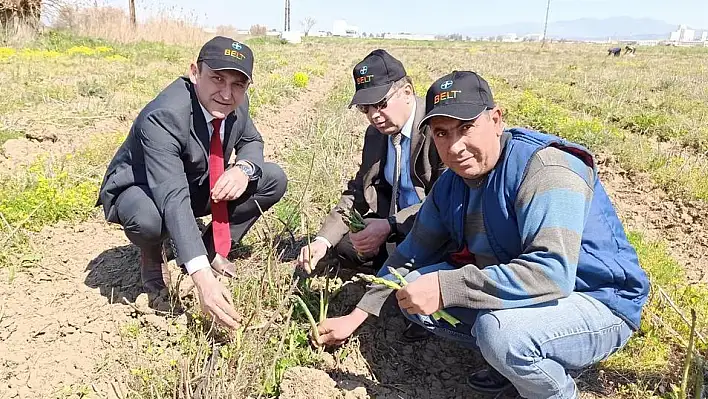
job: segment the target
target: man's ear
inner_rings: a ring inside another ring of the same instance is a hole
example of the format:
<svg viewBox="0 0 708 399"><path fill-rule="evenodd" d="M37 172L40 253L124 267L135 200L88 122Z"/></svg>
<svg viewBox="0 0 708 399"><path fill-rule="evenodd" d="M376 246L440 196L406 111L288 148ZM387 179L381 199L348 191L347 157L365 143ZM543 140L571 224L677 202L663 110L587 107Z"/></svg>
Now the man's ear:
<svg viewBox="0 0 708 399"><path fill-rule="evenodd" d="M189 78L192 83L195 84L196 84L199 73L197 65L194 63L193 62L190 66Z"/></svg>
<svg viewBox="0 0 708 399"><path fill-rule="evenodd" d="M497 129L497 136L501 136L503 132L503 125L504 127L502 116L502 109L497 106L496 106L491 110L489 111L491 119Z"/></svg>

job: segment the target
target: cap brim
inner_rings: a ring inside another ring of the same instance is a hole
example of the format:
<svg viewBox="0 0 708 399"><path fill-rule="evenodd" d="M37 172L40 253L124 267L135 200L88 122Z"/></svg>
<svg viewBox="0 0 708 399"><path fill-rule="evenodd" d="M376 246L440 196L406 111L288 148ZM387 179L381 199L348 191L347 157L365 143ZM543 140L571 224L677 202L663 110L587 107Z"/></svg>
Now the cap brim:
<svg viewBox="0 0 708 399"><path fill-rule="evenodd" d="M459 120L472 120L480 116L487 108L485 105L465 104L450 104L436 107L427 114L424 117L419 123L418 128L420 131L430 120L430 119L436 116L441 116L448 117Z"/></svg>
<svg viewBox="0 0 708 399"><path fill-rule="evenodd" d="M375 104L382 100L386 95L390 89L393 83L389 83L389 84L357 90L354 95L349 105L349 109L354 105L362 105L360 104L368 105Z"/></svg>
<svg viewBox="0 0 708 399"><path fill-rule="evenodd" d="M249 80L253 81L252 77L250 72L248 72L243 68L233 63L228 62L221 60L204 60L203 62L211 69L216 71L229 70L234 70L243 73Z"/></svg>

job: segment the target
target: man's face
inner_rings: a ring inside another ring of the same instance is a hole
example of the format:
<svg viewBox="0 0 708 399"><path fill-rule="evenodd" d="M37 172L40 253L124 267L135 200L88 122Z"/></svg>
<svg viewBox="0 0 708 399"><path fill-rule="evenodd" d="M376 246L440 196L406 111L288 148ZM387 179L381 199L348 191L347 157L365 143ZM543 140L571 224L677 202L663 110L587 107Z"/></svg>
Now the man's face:
<svg viewBox="0 0 708 399"><path fill-rule="evenodd" d="M359 110L366 114L368 121L381 133L387 135L391 135L400 131L410 116L411 110L411 101L414 101L413 92L409 83L404 86L397 89L392 87L382 101L377 104L356 106Z"/></svg>
<svg viewBox="0 0 708 399"><path fill-rule="evenodd" d="M474 179L484 176L493 169L499 158L501 149L500 138L503 131L501 113L500 108L496 107L494 109L486 111L474 120L463 121L443 116L438 116L431 118L429 124L436 148L444 164L463 178Z"/></svg>
<svg viewBox="0 0 708 399"><path fill-rule="evenodd" d="M250 83L245 74L234 70L224 70L216 71L211 69L204 63L202 63L200 72L196 64L192 64L190 68L190 80L194 85L196 94L198 99L204 108L214 116L223 118L238 107L245 100L245 95Z"/></svg>

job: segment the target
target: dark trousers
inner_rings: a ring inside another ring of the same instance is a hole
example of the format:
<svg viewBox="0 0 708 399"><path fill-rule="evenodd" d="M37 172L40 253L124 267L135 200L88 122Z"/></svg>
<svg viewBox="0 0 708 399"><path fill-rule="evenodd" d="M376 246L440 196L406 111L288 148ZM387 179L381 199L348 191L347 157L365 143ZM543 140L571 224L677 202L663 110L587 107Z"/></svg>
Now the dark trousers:
<svg viewBox="0 0 708 399"><path fill-rule="evenodd" d="M116 198L115 205L119 222L124 228L127 238L135 245L146 251L159 249L162 242L169 237L164 222L153 201L152 194L147 186L134 186L127 189ZM278 165L271 163L265 163L262 168L262 175L260 179L249 184L246 190L238 199L228 202L227 206L229 215L230 227L232 241L239 242L257 220L260 215L279 201L285 193L287 186L287 177L283 171ZM190 188L191 207L195 217L201 217L211 214L208 183L202 187ZM211 224L202 236L210 259L215 255L212 236ZM182 263L191 259L180 259Z"/></svg>
<svg viewBox="0 0 708 399"><path fill-rule="evenodd" d="M360 255L353 246L348 232L334 248L335 255L343 268L351 269L363 272L373 272L374 275L381 268L388 257L387 249L385 243L379 247L379 252L375 255Z"/></svg>

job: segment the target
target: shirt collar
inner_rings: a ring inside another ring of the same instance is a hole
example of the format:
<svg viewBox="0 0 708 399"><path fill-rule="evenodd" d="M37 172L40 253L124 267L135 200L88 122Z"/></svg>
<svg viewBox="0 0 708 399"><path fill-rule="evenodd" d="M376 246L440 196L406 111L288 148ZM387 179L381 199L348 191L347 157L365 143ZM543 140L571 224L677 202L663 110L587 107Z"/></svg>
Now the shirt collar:
<svg viewBox="0 0 708 399"><path fill-rule="evenodd" d="M413 125L416 112L416 102L414 99L412 106L411 113L408 119L401 129L401 133L406 137L410 139L411 138L412 130Z"/></svg>
<svg viewBox="0 0 708 399"><path fill-rule="evenodd" d="M215 120L215 117L205 109L201 103L199 103L201 109L204 115L207 125L209 125L214 118Z"/></svg>

